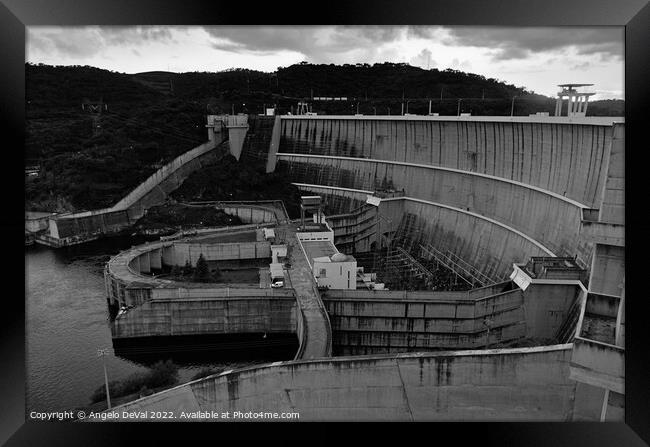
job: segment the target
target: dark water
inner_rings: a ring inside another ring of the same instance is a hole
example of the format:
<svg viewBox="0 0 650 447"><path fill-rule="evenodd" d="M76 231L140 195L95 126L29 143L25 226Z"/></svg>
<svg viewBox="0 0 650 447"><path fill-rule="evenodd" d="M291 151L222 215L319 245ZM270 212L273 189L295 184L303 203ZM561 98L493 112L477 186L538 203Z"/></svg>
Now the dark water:
<svg viewBox="0 0 650 447"><path fill-rule="evenodd" d="M112 238L76 247L56 250L34 245L25 249L26 276L26 349L27 388L26 405L28 411L68 410L89 404L91 395L95 389L103 384L103 371L101 359L97 357L97 348L107 348L110 354L106 359L110 380L121 380L135 372L147 370L145 364L115 356L111 339L103 278L103 266L110 256L133 245L142 243L145 239L125 238ZM200 370L206 367L214 368L235 367L278 360L286 360L292 357L291 353L274 354L245 360L228 360L205 352L182 358L179 374L181 381L188 381ZM160 361L169 358L168 354L160 353ZM146 363L153 361L149 356Z"/></svg>

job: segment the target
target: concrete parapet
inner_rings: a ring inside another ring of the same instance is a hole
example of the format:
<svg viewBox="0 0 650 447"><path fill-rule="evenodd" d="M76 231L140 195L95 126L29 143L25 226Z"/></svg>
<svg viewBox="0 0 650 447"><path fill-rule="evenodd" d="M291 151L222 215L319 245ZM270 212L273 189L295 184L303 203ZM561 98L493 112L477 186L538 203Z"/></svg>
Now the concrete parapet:
<svg viewBox="0 0 650 447"><path fill-rule="evenodd" d="M120 415L126 411L164 410L185 411L241 411L298 412L300 421L389 420L420 421L490 421L568 421L572 417L575 382L568 379L568 363L571 345L556 345L547 347L474 351L364 356L285 362L234 371L205 378L113 408Z"/></svg>
<svg viewBox="0 0 650 447"><path fill-rule="evenodd" d="M571 361L570 375L571 379L583 383L624 394L624 376L624 348L580 337L576 337L572 354Z"/></svg>
<svg viewBox="0 0 650 447"><path fill-rule="evenodd" d="M176 158L158 170L112 207L104 209L53 217L49 221L49 237L60 240L59 246L70 245L87 241L108 234L120 231L129 226L143 216L147 208L163 203L168 194L179 186L191 172L201 167L201 160L214 156L213 151L221 142L215 139L198 146Z"/></svg>

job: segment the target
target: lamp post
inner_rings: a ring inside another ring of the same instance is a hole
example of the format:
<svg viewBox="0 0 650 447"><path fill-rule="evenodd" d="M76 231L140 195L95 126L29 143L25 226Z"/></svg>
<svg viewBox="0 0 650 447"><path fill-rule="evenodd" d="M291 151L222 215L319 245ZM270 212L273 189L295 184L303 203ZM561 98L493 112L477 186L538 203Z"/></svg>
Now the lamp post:
<svg viewBox="0 0 650 447"><path fill-rule="evenodd" d="M514 113L514 108L515 100L517 96L513 96L512 100L511 109L511 114L510 116L512 117Z"/></svg>
<svg viewBox="0 0 650 447"><path fill-rule="evenodd" d="M108 351L107 349L98 349L97 353L98 357L102 357L104 372L105 381L106 393L108 409L111 409L111 405L109 388L107 370L106 366L105 357L107 355Z"/></svg>
<svg viewBox="0 0 650 447"><path fill-rule="evenodd" d="M462 99L460 97L458 100L458 103L457 116L460 116L461 104Z"/></svg>

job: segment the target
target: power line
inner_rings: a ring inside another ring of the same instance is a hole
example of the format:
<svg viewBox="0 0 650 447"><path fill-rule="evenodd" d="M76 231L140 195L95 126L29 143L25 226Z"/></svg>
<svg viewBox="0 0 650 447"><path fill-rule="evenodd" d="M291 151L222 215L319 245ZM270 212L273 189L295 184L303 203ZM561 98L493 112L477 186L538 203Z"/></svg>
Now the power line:
<svg viewBox="0 0 650 447"><path fill-rule="evenodd" d="M178 134L183 136L187 135L185 129L180 129L174 126L167 124L166 123L165 128L150 123L146 123L140 118L129 116L125 114L118 112L112 111L111 115L115 115L121 118L134 124L142 124L148 127L155 127L161 130L168 131L174 131Z"/></svg>
<svg viewBox="0 0 650 447"><path fill-rule="evenodd" d="M165 136L174 138L188 142L192 144L197 144L199 140L192 140L187 137L183 136L183 137L176 135L171 132L167 132L153 128L149 128L149 131ZM105 117L113 120L122 124L139 124L131 122L125 120L114 116L109 116L105 115Z"/></svg>
<svg viewBox="0 0 650 447"><path fill-rule="evenodd" d="M144 123L144 121L140 119L135 117L131 117L118 112L113 112L111 113L133 124L139 124L144 125L150 128L156 128L162 131L176 134L176 135L199 141L199 139L195 137L191 137L186 131L170 125L166 124L164 128L150 123Z"/></svg>
<svg viewBox="0 0 650 447"><path fill-rule="evenodd" d="M178 139L195 144L202 142L198 138L194 138L184 135L180 135L172 131L164 130L148 125L146 125L149 131ZM112 119L123 124L143 125L142 123L132 120L113 115L110 115L104 115L105 119L106 118Z"/></svg>

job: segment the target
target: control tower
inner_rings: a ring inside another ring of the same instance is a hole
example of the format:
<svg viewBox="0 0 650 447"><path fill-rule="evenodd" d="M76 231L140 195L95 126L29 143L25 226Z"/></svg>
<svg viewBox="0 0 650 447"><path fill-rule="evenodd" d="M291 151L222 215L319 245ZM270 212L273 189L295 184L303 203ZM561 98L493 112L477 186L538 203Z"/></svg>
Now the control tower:
<svg viewBox="0 0 650 447"><path fill-rule="evenodd" d="M573 117L585 117L587 108L589 96L596 94L594 93L579 92L575 89L579 87L593 86L595 84L560 84L559 87L562 87L562 91L558 92L558 97L556 101L555 116L561 116L564 98L568 98L567 112L566 116Z"/></svg>

